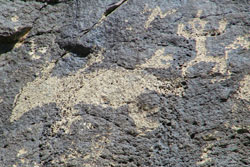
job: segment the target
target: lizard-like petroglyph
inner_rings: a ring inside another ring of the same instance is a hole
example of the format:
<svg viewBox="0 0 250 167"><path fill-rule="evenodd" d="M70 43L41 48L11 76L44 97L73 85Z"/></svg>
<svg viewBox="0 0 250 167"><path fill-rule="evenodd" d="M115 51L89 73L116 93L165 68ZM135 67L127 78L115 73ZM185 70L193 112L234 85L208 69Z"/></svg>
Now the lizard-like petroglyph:
<svg viewBox="0 0 250 167"><path fill-rule="evenodd" d="M68 126L74 121L81 118L75 117L73 119L72 115L77 112L73 107L81 102L93 105L100 105L104 107L113 107L114 109L126 104L126 102L135 101L138 96L146 91L151 91L162 92L159 88L162 84L155 76L147 73L142 69L134 70L127 70L120 67L113 69L104 69L95 71L91 73L85 73L84 71L87 67L83 68L74 74L67 77L61 78L49 75L55 64L51 63L43 72L43 76L34 80L33 82L28 83L16 97L14 106L10 120L12 122L19 119L23 114L36 107L40 107L46 104L52 103L56 103L60 109L67 111L67 120L62 121L57 123L56 127L63 126L64 122L72 122L67 125ZM137 117L135 114L131 114L131 117L134 118L138 127L145 126L149 128L153 127L157 127L157 123L144 120L140 123L141 116ZM164 56L164 49L159 49L155 54L156 57L161 57L166 60L170 60L168 56ZM143 65L143 67L151 66L154 64L159 64L158 59L154 59L154 55L153 58ZM96 60L89 60L90 64L97 62L102 60L102 55L100 52L98 57L92 57ZM104 97L110 101L110 103L106 104L103 98ZM169 66L165 64L166 68Z"/></svg>
<svg viewBox="0 0 250 167"><path fill-rule="evenodd" d="M44 68L42 77L36 79L25 86L15 99L15 105L10 120L12 122L21 118L23 114L37 107L41 107L46 104L52 103L56 103L59 108L63 111L65 111L63 118L55 123L52 127L53 132L56 133L60 129L64 129L65 133L69 133L72 123L77 120L82 120L82 117L74 115L78 112L74 107L81 102L88 104L97 105L104 107L111 107L115 109L123 105L127 102L135 101L138 96L149 91L154 91L167 94L166 90L161 90L159 87L164 84L154 76L145 72L142 68L154 66L153 64L168 68L170 63L161 64L161 59L166 61L171 60L171 55L164 55L164 47L155 52L155 55L138 69L132 71L119 67L112 69L107 69L97 70L91 73L85 72L85 69L92 64L103 60L102 51L97 55L93 55L89 61L88 65L77 72L67 77L59 78L55 76L51 76L51 72L55 65L55 63L50 63L49 66ZM158 112L158 106L148 111L138 112L138 107L135 102L128 105L130 111L129 115L134 121L140 135L144 135L146 132L151 131L158 127L159 125L158 121L148 119L146 115ZM92 142L90 153L84 155L80 155L71 150L72 155L68 155L66 156L79 157L92 160L99 157L109 139L105 137L100 140ZM82 124L86 126L87 130L92 128L91 122L87 122ZM109 100L109 104L106 104L103 98L104 97ZM62 155L61 160L67 161L67 158ZM93 166L94 162L93 163L88 166Z"/></svg>

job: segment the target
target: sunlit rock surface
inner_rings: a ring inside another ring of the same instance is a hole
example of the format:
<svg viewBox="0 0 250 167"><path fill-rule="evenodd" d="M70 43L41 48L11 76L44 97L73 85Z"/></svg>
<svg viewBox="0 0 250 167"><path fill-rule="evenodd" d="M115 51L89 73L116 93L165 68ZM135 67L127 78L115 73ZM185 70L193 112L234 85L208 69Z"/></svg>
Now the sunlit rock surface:
<svg viewBox="0 0 250 167"><path fill-rule="evenodd" d="M246 167L250 164L250 83L250 2L246 0L165 0L159 1L143 0L0 0L0 163L2 167L50 167L61 166L92 167L113 166L136 167L151 166L177 167L188 166L207 167L211 166Z"/></svg>

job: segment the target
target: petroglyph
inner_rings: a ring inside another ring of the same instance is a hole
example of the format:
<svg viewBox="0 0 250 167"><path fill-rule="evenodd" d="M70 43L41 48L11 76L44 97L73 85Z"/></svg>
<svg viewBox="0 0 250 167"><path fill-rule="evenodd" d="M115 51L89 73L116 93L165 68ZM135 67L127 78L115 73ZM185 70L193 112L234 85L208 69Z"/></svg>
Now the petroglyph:
<svg viewBox="0 0 250 167"><path fill-rule="evenodd" d="M191 61L186 63L183 68L182 75L185 76L188 68L200 62L215 62L216 64L213 70L215 72L219 72L224 74L226 73L227 65L227 61L225 57L217 57L207 56L206 42L206 38L212 36L208 34L205 35L204 32L205 27L207 23L207 21L200 19L201 14L203 10L199 10L196 17L191 21L187 23L191 26L192 32L190 33L185 31L185 25L183 24L179 24L177 32L178 35L181 35L188 39L195 39L196 43L196 57L192 60ZM221 33L225 30L227 24L226 20L221 20L219 23L218 32Z"/></svg>
<svg viewBox="0 0 250 167"><path fill-rule="evenodd" d="M154 67L161 68L166 68L166 69L171 66L171 61L173 60L173 56L169 54L168 55L164 55L165 49L166 48L161 48L163 49L159 49L155 52L154 56L151 56L153 57L146 62L146 63L141 65L142 68L156 68Z"/></svg>
<svg viewBox="0 0 250 167"><path fill-rule="evenodd" d="M133 100L139 95L146 89L152 90L152 88L157 89L157 85L160 85L154 77L143 74L139 71L132 72L120 68L113 70L104 70L96 71L90 74L86 75L80 72L72 76L65 78L59 79L56 77L50 77L46 80L42 78L37 79L31 83L28 83L26 87L23 90L21 95L20 95L11 117L11 121L17 120L26 112L30 110L35 107L54 102L62 108L73 108L77 104L81 102L94 105L101 105L107 108L107 104L103 100L102 96L107 96L111 101L109 105L116 108L124 104L124 102Z"/></svg>
<svg viewBox="0 0 250 167"><path fill-rule="evenodd" d="M236 39L234 42L227 46L226 45L225 53L226 59L227 59L229 55L228 55L230 51L231 51L240 47L244 48L245 49L250 49L250 42L248 38L249 38L249 34L248 34L244 36L240 36L237 38Z"/></svg>
<svg viewBox="0 0 250 167"><path fill-rule="evenodd" d="M231 52L236 49L242 47L240 48L249 50L250 48L250 42L248 38L248 35L244 35L246 36L238 36L232 43L225 47L225 57L224 55L225 63L223 67L226 69L223 71L226 71L226 77L222 78L224 79L219 79L215 78L211 80L212 83L219 82L222 80L229 79L231 77L231 73L227 68L229 57L230 52Z"/></svg>
<svg viewBox="0 0 250 167"><path fill-rule="evenodd" d="M74 108L74 106L82 102L88 104L95 105L99 105L103 107L112 107L115 109L124 105L128 102L135 101L140 94L149 91L155 91L160 93L164 93L158 88L163 84L154 76L147 73L142 69L138 69L133 71L124 69L119 67L109 70L104 69L95 71L91 73L83 72L87 67L96 62L101 62L103 58L102 54L98 52L98 55L93 55L88 64L85 68L83 68L76 73L67 77L59 78L50 76L50 74L55 65L54 63L48 64L50 65L43 70L43 76L34 80L33 82L28 83L16 97L15 100L15 104L10 120L12 122L19 119L23 114L36 107L41 107L46 104L52 103L56 103L61 110L66 111L66 116L60 121L54 124L53 128L55 133L59 128L63 128L67 132L69 132L69 128L73 121L81 119L82 118L73 116L77 112ZM143 67L149 67L155 65L168 68L169 65L167 61L172 59L168 56L164 56L164 49L157 50L152 58L147 61ZM132 112L131 116L135 121L139 129L144 126L152 130L158 126L158 123L144 118L148 114L144 112L141 116L137 116ZM108 105L103 98L105 96L109 101ZM160 61L157 60L160 56L165 62Z"/></svg>
<svg viewBox="0 0 250 167"><path fill-rule="evenodd" d="M27 154L27 149L26 151L23 147L22 149L20 149L17 155L17 157L20 157L22 155Z"/></svg>
<svg viewBox="0 0 250 167"><path fill-rule="evenodd" d="M36 53L35 55L36 51L36 46L34 40L30 40L31 44L31 48L30 46L31 52L30 50L29 54L31 57L31 58L35 60L40 58L40 55L39 57ZM46 51L45 50L45 52L46 52Z"/></svg>
<svg viewBox="0 0 250 167"><path fill-rule="evenodd" d="M250 100L250 75L246 75L242 81L240 82L240 86L239 93L238 97L242 99L249 100ZM249 108L250 110L250 105Z"/></svg>
<svg viewBox="0 0 250 167"><path fill-rule="evenodd" d="M203 149L202 154L200 158L201 158L201 161L198 161L196 164L200 166L204 165L204 164L209 162L213 160L207 155L210 153L211 153L211 148L215 145L211 144L209 144Z"/></svg>
<svg viewBox="0 0 250 167"><path fill-rule="evenodd" d="M19 17L16 15L12 17L11 16L11 21L14 22L18 22L19 21Z"/></svg>
<svg viewBox="0 0 250 167"><path fill-rule="evenodd" d="M142 12L145 13L147 11L151 12L151 15L149 16L147 21L146 21L144 26L146 29L150 27L151 22L154 21L157 16L160 16L161 19L166 17L167 16L172 14L176 12L176 10L174 9L171 10L166 12L167 13L164 13L162 12L160 7L158 5L157 7L153 9L149 9L146 4L144 11Z"/></svg>

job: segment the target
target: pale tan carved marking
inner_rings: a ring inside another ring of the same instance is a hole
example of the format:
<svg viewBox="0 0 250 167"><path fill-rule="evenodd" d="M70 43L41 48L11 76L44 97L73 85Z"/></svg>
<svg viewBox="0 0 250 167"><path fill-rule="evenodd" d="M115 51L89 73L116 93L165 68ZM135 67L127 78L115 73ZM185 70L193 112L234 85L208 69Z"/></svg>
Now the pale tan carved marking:
<svg viewBox="0 0 250 167"><path fill-rule="evenodd" d="M19 17L16 15L12 17L11 16L11 21L14 22L18 22L19 21Z"/></svg>
<svg viewBox="0 0 250 167"><path fill-rule="evenodd" d="M248 50L250 49L250 41L248 40L249 36L250 35L246 35L244 36L240 36L236 38L234 42L227 46L226 45L225 52L225 56L227 60L229 55L230 50L231 51L240 47L241 47Z"/></svg>
<svg viewBox="0 0 250 167"><path fill-rule="evenodd" d="M19 150L17 156L18 157L20 157L22 155L27 154L27 150L23 148Z"/></svg>
<svg viewBox="0 0 250 167"><path fill-rule="evenodd" d="M38 48L38 52L43 53L41 54L45 54L47 52L48 48L49 47L40 47L42 48Z"/></svg>
<svg viewBox="0 0 250 167"><path fill-rule="evenodd" d="M43 47L37 48L37 44L36 46L35 42L34 39L30 40L31 46L30 47L31 51L28 53L31 57L31 59L35 60L40 59L41 56L40 56L35 53L39 52L43 54L45 54L47 52L48 48L49 47Z"/></svg>
<svg viewBox="0 0 250 167"><path fill-rule="evenodd" d="M195 39L196 43L196 55L195 59L191 60L191 61L184 64L182 74L184 76L186 76L187 70L190 67L198 63L203 61L206 62L215 62L216 64L214 68L213 69L214 72L219 72L225 74L227 71L227 61L225 57L217 57L207 56L206 42L206 38L210 36L208 35L202 35L204 34L204 30L207 23L207 21L200 19L201 14L203 10L199 10L197 14L197 17L193 19L194 20L188 22L192 29L192 33L187 32L184 30L185 26L183 23L179 24L178 27L177 34L183 36L188 39ZM219 23L218 32L222 33L225 29L227 24L226 20L221 20Z"/></svg>
<svg viewBox="0 0 250 167"><path fill-rule="evenodd" d="M165 48L157 49L155 53L153 57L152 55L152 58L148 60L145 64L140 65L141 68L156 68L154 67L160 68L164 68L166 69L170 67L171 66L171 62L169 61L173 60L173 56L169 54L170 55L164 55L165 51Z"/></svg>
<svg viewBox="0 0 250 167"><path fill-rule="evenodd" d="M125 28L127 29L126 30L132 31L134 29L130 26Z"/></svg>
<svg viewBox="0 0 250 167"><path fill-rule="evenodd" d="M133 71L120 68L109 70L100 70L87 74L82 71L94 63L103 61L103 56L101 52L95 55L92 55L88 63L87 67L83 68L76 73L65 78L50 77L50 74L55 65L54 63L50 63L42 72L42 77L36 79L32 82L28 83L16 97L15 100L15 105L10 120L12 122L19 119L24 113L36 107L40 107L49 103L56 103L61 110L65 112L62 120L57 122L52 126L55 134L60 129L64 129L67 134L70 130L70 126L74 121L83 119L79 116L73 116L78 112L74 108L75 105L81 102L94 105L100 105L104 107L108 107L112 106L114 109L126 104L129 101L134 101L141 93L145 92L146 89L155 91L160 93L171 94L174 92L159 89L159 86L163 84L155 76L144 73L142 68L151 67L155 64L157 66L161 65L161 68L168 68L170 64L168 61L172 60L171 56L165 55L164 57L164 49L162 48L155 52L154 56L145 63L145 65ZM158 126L158 122L152 121L145 118L147 113L144 113L143 116L136 116L133 112L130 114L138 126L138 130L142 128L143 126L149 130L152 130ZM183 89L177 89L175 95L181 95L184 90ZM110 103L107 105L103 98L104 96ZM158 57L165 61L165 63L159 62Z"/></svg>
<svg viewBox="0 0 250 167"><path fill-rule="evenodd" d="M249 34L248 36L248 34L244 36L238 36L232 43L225 47L225 56L224 58L226 62L225 61L225 66L226 66L227 66L227 61L229 58L229 53L238 48L241 47L244 49L250 50L248 49L250 49L250 41L248 39ZM229 70L225 69L224 71L226 71L226 76L224 78L220 79L215 78L211 80L212 83L219 82L223 80L228 79L231 77L231 72ZM224 67L224 66L221 66L221 68L224 68ZM225 67L225 68L228 68L226 67ZM222 69L221 71L223 71Z"/></svg>
<svg viewBox="0 0 250 167"><path fill-rule="evenodd" d="M36 60L36 59L40 59L40 55L39 57L36 53L35 55L36 51L36 45L34 41L35 40L30 40L31 45L30 49L32 50L28 53L31 57L31 59Z"/></svg>
<svg viewBox="0 0 250 167"><path fill-rule="evenodd" d="M150 11L152 10L152 12L150 16L149 16L147 21L146 21L144 26L147 30L149 28L152 21L155 20L156 17L159 16L160 16L161 19L166 17L167 16L172 14L176 12L176 11L175 9L168 11L165 13L162 12L160 7L158 5L157 7L153 9L148 10L150 9L146 9L146 6L144 10L146 11L146 10Z"/></svg>
<svg viewBox="0 0 250 167"><path fill-rule="evenodd" d="M211 161L212 161L211 157L208 156L209 153L211 153L211 148L215 145L213 144L208 144L202 151L201 158L200 156L201 160L202 161L198 161L196 164L200 166L205 164L206 163L210 162Z"/></svg>
<svg viewBox="0 0 250 167"><path fill-rule="evenodd" d="M104 107L108 107L112 106L114 109L126 104L129 101L133 101L142 93L147 89L163 93L158 87L162 84L155 76L147 74L141 69L135 70L133 71L120 68L109 70L99 70L92 73L83 73L84 70L93 63L102 61L103 57L101 53L97 56L92 56L87 67L81 69L76 73L64 78L50 77L51 70L54 68L54 63L50 63L42 72L43 76L34 80L33 82L28 83L16 97L15 100L15 105L10 119L12 122L19 119L24 113L36 107L41 107L45 104L56 103L60 109L66 111L64 118L53 125L54 132L57 132L59 128L65 129L66 133L69 132L70 125L75 121L82 118L73 116L77 111L73 107L81 102L94 105L100 105ZM171 59L167 56L160 55L163 53L163 49L156 51L155 56L161 57L167 61ZM147 123L155 128L157 123L144 119L140 118L144 123L139 126L146 125L145 121L150 123ZM148 65L153 65L154 60L154 56L148 60ZM105 96L111 102L107 105L103 98ZM130 114L135 118L137 118L134 114ZM167 64L164 68L168 68ZM139 119L134 120L138 122Z"/></svg>
<svg viewBox="0 0 250 167"><path fill-rule="evenodd" d="M245 76L241 82L240 83L240 87L238 92L238 96L237 97L241 99L244 99L249 101L250 99L250 75L245 75ZM249 108L250 110L250 106L248 106Z"/></svg>

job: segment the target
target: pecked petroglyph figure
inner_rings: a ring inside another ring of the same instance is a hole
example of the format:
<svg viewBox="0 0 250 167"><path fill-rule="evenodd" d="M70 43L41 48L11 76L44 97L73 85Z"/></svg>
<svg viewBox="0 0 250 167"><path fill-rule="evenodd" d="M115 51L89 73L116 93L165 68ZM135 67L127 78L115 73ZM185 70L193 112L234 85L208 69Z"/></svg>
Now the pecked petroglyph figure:
<svg viewBox="0 0 250 167"><path fill-rule="evenodd" d="M225 73L226 67L226 62L225 58L222 58L207 56L206 41L207 37L211 36L209 35L204 35L204 30L207 23L207 21L200 19L201 14L203 10L199 10L196 17L191 21L187 22L189 23L187 24L191 26L192 32L190 33L185 31L185 25L183 24L179 24L177 32L178 35L181 35L188 39L195 39L196 43L196 57L192 60L186 63L184 68L183 69L183 76L185 76L188 68L202 61L209 62L216 62L216 66L214 70L216 70L222 73ZM221 33L225 30L227 23L225 20L221 20L217 31Z"/></svg>
<svg viewBox="0 0 250 167"><path fill-rule="evenodd" d="M153 91L164 93L159 87L163 84L154 76L145 72L141 69L132 71L119 67L112 69L105 69L97 70L91 73L83 72L88 66L69 76L62 78L58 78L49 74L55 65L53 62L43 71L43 76L34 80L33 82L28 83L16 97L14 106L10 120L12 122L21 118L23 114L36 107L40 107L49 103L56 103L60 109L68 111L68 117L64 120L57 122L57 126L63 126L63 122L69 122L67 126L79 118L71 116L78 112L74 108L74 106L82 102L92 105L107 107L111 107L115 109L129 103L131 110L135 110L137 106L130 102L135 101L138 96L143 93ZM134 119L139 128L145 125L149 130L158 126L157 122L148 121L144 118L146 113L139 116L138 117L133 111L130 116ZM146 63L141 67L150 67L154 64L162 64L158 61L162 59L170 60L171 56L164 55L164 48L156 51L154 56ZM99 57L88 61L93 63L102 61L102 54L99 52ZM157 112L156 108L153 112Z"/></svg>

